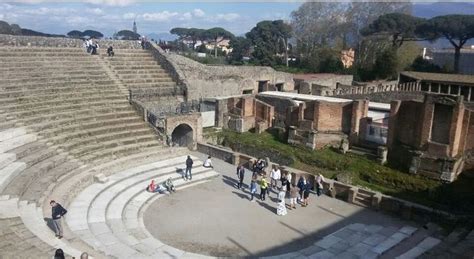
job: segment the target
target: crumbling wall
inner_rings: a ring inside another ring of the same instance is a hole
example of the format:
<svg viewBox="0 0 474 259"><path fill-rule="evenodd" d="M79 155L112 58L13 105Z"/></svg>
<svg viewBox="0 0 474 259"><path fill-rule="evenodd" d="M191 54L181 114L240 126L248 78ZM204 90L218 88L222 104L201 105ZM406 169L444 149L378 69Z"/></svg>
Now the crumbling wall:
<svg viewBox="0 0 474 259"><path fill-rule="evenodd" d="M279 72L270 67L244 66L210 66L199 63L183 56L172 53L163 53L163 56L171 63L181 71L181 76L186 78L188 93L188 100L200 99L200 98L238 95L242 94L244 90L250 90L254 93L258 93L258 81L269 81L270 84L276 84L283 83L283 91L294 91L293 75L288 73Z"/></svg>

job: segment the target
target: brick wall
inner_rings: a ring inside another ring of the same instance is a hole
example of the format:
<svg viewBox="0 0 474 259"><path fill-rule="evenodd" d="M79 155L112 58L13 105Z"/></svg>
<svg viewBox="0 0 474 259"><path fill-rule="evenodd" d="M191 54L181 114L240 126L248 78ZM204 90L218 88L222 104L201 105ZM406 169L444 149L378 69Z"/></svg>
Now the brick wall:
<svg viewBox="0 0 474 259"><path fill-rule="evenodd" d="M326 132L344 132L348 133L350 129L350 123L352 115L351 112L352 103L337 103L320 101L314 103L314 126L316 130Z"/></svg>
<svg viewBox="0 0 474 259"><path fill-rule="evenodd" d="M400 107L397 115L396 124L392 127L396 127L395 140L405 145L414 147L418 147L417 143L420 137L419 132L419 126L422 122L421 117L423 103L412 101L405 101L400 104Z"/></svg>

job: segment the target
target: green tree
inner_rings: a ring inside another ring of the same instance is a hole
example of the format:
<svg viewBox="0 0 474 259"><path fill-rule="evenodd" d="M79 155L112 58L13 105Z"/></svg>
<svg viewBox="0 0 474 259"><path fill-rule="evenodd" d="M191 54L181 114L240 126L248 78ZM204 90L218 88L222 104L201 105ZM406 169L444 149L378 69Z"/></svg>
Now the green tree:
<svg viewBox="0 0 474 259"><path fill-rule="evenodd" d="M279 59L278 55L284 54L283 58L286 59L286 63L288 59L288 40L291 36L292 31L290 26L286 24L281 20L277 20L273 21L261 21L245 35L251 41L253 48L252 56L259 65L268 65L273 66L277 64Z"/></svg>
<svg viewBox="0 0 474 259"><path fill-rule="evenodd" d="M125 40L137 40L141 37L140 36L139 34L129 30L122 30L118 32L114 35L115 38Z"/></svg>
<svg viewBox="0 0 474 259"><path fill-rule="evenodd" d="M378 79L391 79L396 78L397 74L398 61L397 52L395 48L388 48L378 54L375 63L373 72Z"/></svg>
<svg viewBox="0 0 474 259"><path fill-rule="evenodd" d="M217 45L221 42L226 39L231 40L234 36L232 33L220 27L217 27L206 30L203 34L204 38L206 38L212 40L214 44L214 54L216 58L217 56Z"/></svg>
<svg viewBox="0 0 474 259"><path fill-rule="evenodd" d="M82 33L82 37L86 37L87 36L93 38L99 39L103 37L103 34L97 31L93 30L86 30Z"/></svg>
<svg viewBox="0 0 474 259"><path fill-rule="evenodd" d="M418 40L417 36L415 32L418 26L423 23L425 19L412 16L408 14L400 13L388 13L380 16L368 26L361 30L361 34L364 36L368 36L376 34L381 35L385 35L391 38L392 46L396 47L400 47L405 41L409 41Z"/></svg>
<svg viewBox="0 0 474 259"><path fill-rule="evenodd" d="M441 38L446 38L454 48L454 70L457 74L459 71L459 61L462 48L469 39L474 38L474 15L446 15L434 17L423 23L418 26L416 31L419 36L425 38L435 41Z"/></svg>
<svg viewBox="0 0 474 259"><path fill-rule="evenodd" d="M3 21L0 21L0 34L13 34L12 30L10 26L7 22Z"/></svg>
<svg viewBox="0 0 474 259"><path fill-rule="evenodd" d="M248 56L250 51L251 44L250 40L244 37L236 37L231 40L229 44L232 49L232 51L230 55L230 63L235 64L242 64L242 60L244 56Z"/></svg>
<svg viewBox="0 0 474 259"><path fill-rule="evenodd" d="M206 30L202 29L192 28L185 28L178 27L170 29L170 33L178 36L181 41L186 40L191 40L193 45L192 47L194 51L196 44L198 40L204 40L206 36Z"/></svg>
<svg viewBox="0 0 474 259"><path fill-rule="evenodd" d="M77 30L73 30L67 33L68 38L69 37L74 38L81 38L82 36L82 32Z"/></svg>
<svg viewBox="0 0 474 259"><path fill-rule="evenodd" d="M423 59L423 57L422 56L418 56L408 68L407 66L407 70L411 71L426 72L431 72L436 73L445 72L443 69L435 64L434 64L427 60Z"/></svg>

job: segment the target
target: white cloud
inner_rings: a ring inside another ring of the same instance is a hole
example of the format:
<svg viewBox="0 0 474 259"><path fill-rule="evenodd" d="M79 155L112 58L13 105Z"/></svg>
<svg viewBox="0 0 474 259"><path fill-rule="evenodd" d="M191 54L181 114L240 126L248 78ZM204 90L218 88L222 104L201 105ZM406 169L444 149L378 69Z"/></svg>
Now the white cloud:
<svg viewBox="0 0 474 259"><path fill-rule="evenodd" d="M8 4L1 4L0 6L0 10L10 10L14 7L12 5Z"/></svg>
<svg viewBox="0 0 474 259"><path fill-rule="evenodd" d="M164 12L150 13L144 13L142 16L143 19L147 21L157 21L162 22L171 20L173 18L178 16L179 14L180 13L176 12L162 11Z"/></svg>
<svg viewBox="0 0 474 259"><path fill-rule="evenodd" d="M91 14L98 15L103 15L104 13L104 11L100 8L89 8L85 10L87 11L87 12Z"/></svg>
<svg viewBox="0 0 474 259"><path fill-rule="evenodd" d="M196 17L201 17L205 16L205 12L203 10L199 9L194 9L193 11L193 15Z"/></svg>
<svg viewBox="0 0 474 259"><path fill-rule="evenodd" d="M5 15L4 14L0 14L0 20L4 20L5 19Z"/></svg>
<svg viewBox="0 0 474 259"><path fill-rule="evenodd" d="M84 2L100 5L119 6L124 6L129 5L136 2L135 0L87 0ZM36 0L31 0L34 1Z"/></svg>
<svg viewBox="0 0 474 259"><path fill-rule="evenodd" d="M212 19L216 21L222 21L231 22L237 20L239 17L240 19L240 15L236 13L227 13L225 14L218 14L214 17L209 17Z"/></svg>
<svg viewBox="0 0 474 259"><path fill-rule="evenodd" d="M137 15L138 14L132 13L126 13L122 15L123 19L134 19Z"/></svg>
<svg viewBox="0 0 474 259"><path fill-rule="evenodd" d="M189 12L187 12L181 15L183 16L179 19L181 20L188 21L192 19L192 14Z"/></svg>

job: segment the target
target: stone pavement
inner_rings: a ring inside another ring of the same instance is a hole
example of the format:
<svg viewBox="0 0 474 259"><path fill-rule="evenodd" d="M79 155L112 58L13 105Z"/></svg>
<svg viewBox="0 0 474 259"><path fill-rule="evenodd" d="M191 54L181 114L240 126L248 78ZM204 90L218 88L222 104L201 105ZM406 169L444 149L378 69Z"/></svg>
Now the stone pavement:
<svg viewBox="0 0 474 259"><path fill-rule="evenodd" d="M314 195L310 196L310 206L304 207L298 206L296 210L289 210L286 216L276 216L276 193L272 192L266 201L250 202L248 188L239 191L236 187L235 166L213 158L216 171L220 173L219 177L209 182L183 190L173 195L158 200L149 206L144 216L144 222L148 231L163 243L185 251L212 256L281 256L287 258L296 256L322 258L326 258L336 255L343 258L373 258L394 246L413 233L419 227L396 218L325 196L318 197ZM247 185L250 181L251 172L247 171L245 181ZM193 153L194 156L204 159L205 154Z"/></svg>

